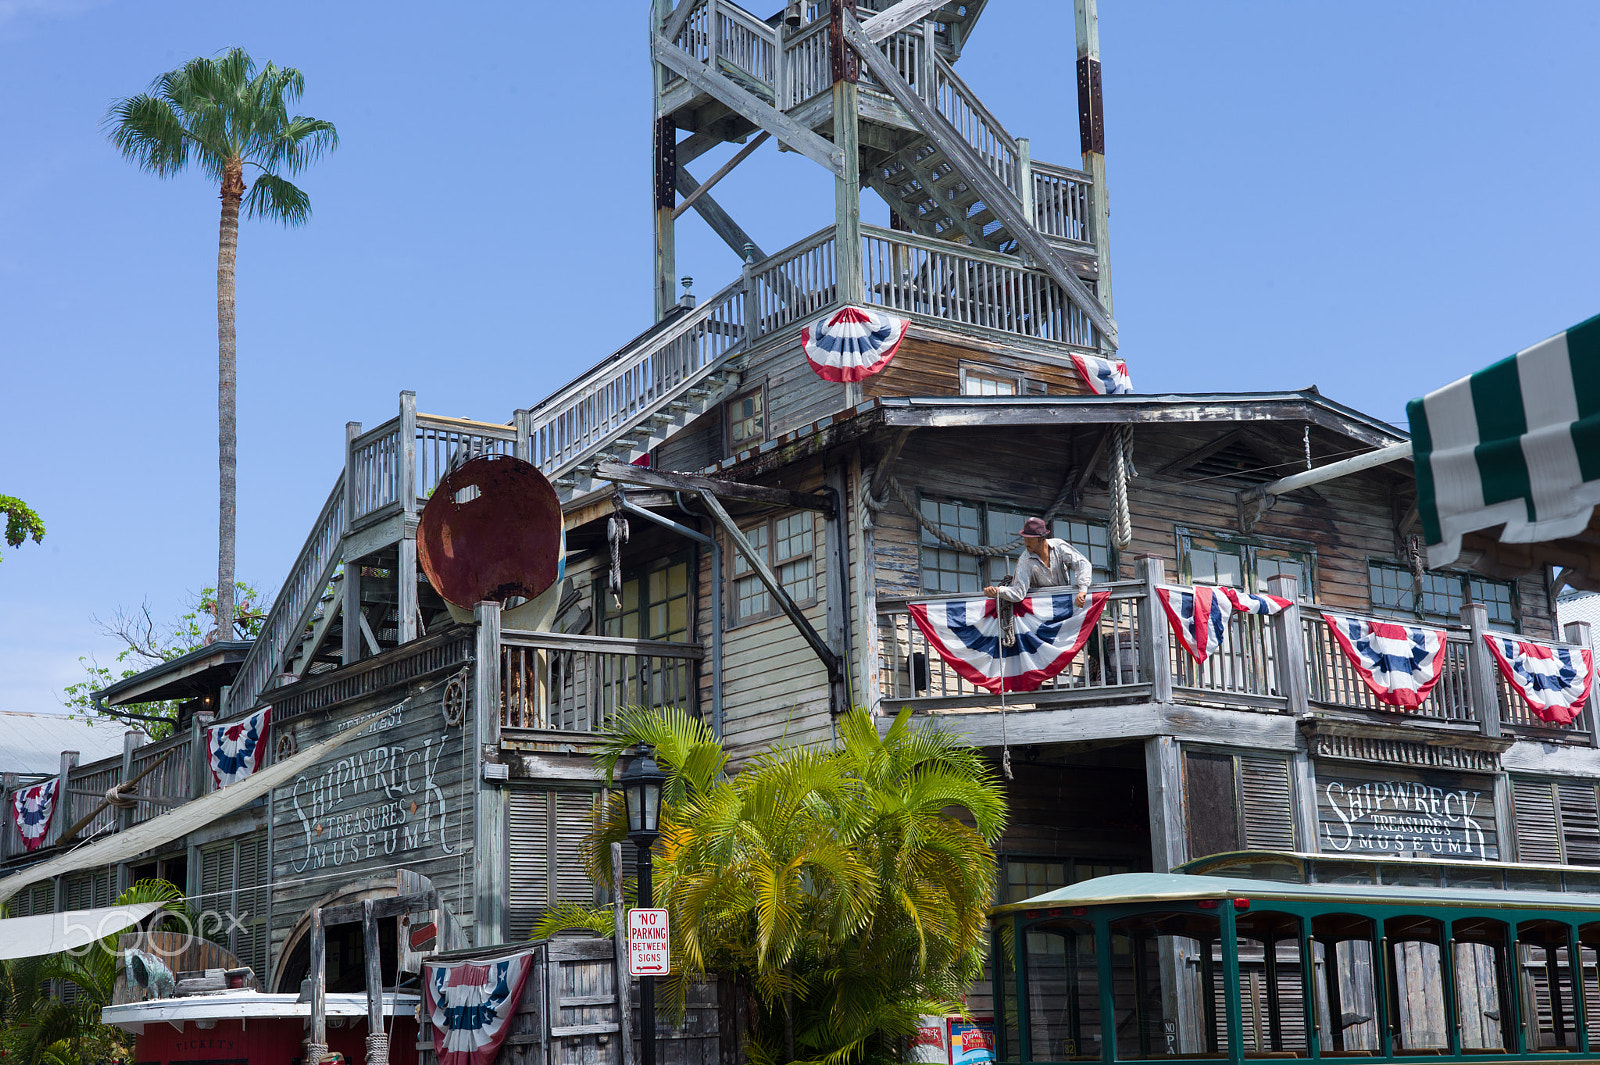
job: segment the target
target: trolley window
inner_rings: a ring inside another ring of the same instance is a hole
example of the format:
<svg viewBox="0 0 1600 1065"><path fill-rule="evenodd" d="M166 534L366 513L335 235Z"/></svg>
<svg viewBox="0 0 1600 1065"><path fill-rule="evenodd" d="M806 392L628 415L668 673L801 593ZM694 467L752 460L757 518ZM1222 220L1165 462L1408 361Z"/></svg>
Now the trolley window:
<svg viewBox="0 0 1600 1065"><path fill-rule="evenodd" d="M1110 935L1116 1056L1121 1060L1179 1057L1221 1057L1228 1052L1224 968L1218 919L1214 914L1151 912L1124 918L1110 923Z"/></svg>
<svg viewBox="0 0 1600 1065"><path fill-rule="evenodd" d="M1325 914L1312 918L1314 982L1321 1050L1326 1056L1347 1053L1372 1054L1380 1049L1374 939L1375 923L1369 918L1354 914Z"/></svg>

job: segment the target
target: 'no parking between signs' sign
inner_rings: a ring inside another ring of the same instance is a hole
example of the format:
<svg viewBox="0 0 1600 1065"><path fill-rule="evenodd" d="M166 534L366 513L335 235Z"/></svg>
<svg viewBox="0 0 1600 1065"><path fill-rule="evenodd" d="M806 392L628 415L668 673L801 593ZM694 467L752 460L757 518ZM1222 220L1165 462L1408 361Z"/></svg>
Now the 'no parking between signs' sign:
<svg viewBox="0 0 1600 1065"><path fill-rule="evenodd" d="M666 909L646 909L636 908L629 911L628 924L629 972L631 976L667 976L670 971L670 937L668 916Z"/></svg>

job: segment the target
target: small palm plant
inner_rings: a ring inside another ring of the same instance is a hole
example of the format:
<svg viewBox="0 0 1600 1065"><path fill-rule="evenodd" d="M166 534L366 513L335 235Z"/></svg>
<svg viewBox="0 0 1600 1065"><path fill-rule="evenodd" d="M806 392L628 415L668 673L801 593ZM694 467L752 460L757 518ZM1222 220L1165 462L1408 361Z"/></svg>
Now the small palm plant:
<svg viewBox="0 0 1600 1065"><path fill-rule="evenodd" d="M655 861L658 897L671 913L675 969L666 986L668 1000L682 1004L686 982L721 972L745 983L754 991L755 1017L748 1052L756 1063L804 1062L828 1065L899 1058L899 1047L926 1013L962 1012L960 998L982 970L986 911L995 890L992 842L1005 824L1004 794L977 750L932 727L913 728L904 712L880 737L875 717L857 710L838 719L839 742L831 749L776 747L728 776L726 753L704 724L681 711L626 713L607 737L600 767L610 776L619 757L637 743L648 743L667 778ZM586 860L596 881L610 883L610 843L628 838L620 794L615 793L586 840ZM535 927L535 937L580 923L603 930L611 917L585 919L566 906Z"/></svg>

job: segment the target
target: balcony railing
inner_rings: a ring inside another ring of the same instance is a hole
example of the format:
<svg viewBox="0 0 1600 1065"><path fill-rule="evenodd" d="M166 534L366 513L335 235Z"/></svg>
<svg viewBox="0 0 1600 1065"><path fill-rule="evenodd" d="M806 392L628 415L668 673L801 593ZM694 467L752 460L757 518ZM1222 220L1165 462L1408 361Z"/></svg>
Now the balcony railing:
<svg viewBox="0 0 1600 1065"><path fill-rule="evenodd" d="M1098 587L1112 593L1096 632L1071 666L1036 692L1007 694L1006 706L1015 708L1064 703L1099 703L1135 698L1186 703L1289 715L1328 714L1398 724L1409 723L1583 746L1600 746L1600 729L1589 706L1567 725L1541 721L1502 677L1483 639L1482 607L1467 606L1461 626L1447 626L1440 677L1420 706L1406 711L1380 702L1339 646L1314 604L1299 603L1272 617L1235 612L1230 619L1226 644L1201 663L1196 663L1171 632L1153 589L1161 582L1157 567L1142 581L1122 581ZM879 677L886 707L920 710L998 711L1002 699L962 677L938 655L909 617L907 599L879 601ZM1553 649L1578 649L1587 642L1586 627L1569 629L1566 642L1520 637Z"/></svg>
<svg viewBox="0 0 1600 1065"><path fill-rule="evenodd" d="M1069 702L1101 702L1114 697L1149 697L1148 668L1141 663L1140 646L1148 621L1143 607L1144 589L1142 582L1120 582L1106 586L1111 595L1084 650L1071 664L1037 691L1007 695L1008 702L1017 705ZM975 699L999 703L1000 698L959 675L931 646L911 618L905 601L879 601L879 626L881 643L880 678L885 700L927 708L969 704Z"/></svg>
<svg viewBox="0 0 1600 1065"><path fill-rule="evenodd" d="M705 654L699 644L507 630L501 632L500 653L501 724L507 728L587 733L602 731L623 709L678 707L697 712L698 664Z"/></svg>

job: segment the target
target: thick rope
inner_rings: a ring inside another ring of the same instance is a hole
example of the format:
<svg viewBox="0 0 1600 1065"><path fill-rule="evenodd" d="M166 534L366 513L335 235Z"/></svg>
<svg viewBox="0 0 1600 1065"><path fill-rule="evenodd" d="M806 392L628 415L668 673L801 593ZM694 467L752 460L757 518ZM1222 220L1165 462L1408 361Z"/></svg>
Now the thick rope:
<svg viewBox="0 0 1600 1065"><path fill-rule="evenodd" d="M306 1059L308 1065L317 1065L328 1053L328 1044L308 1043Z"/></svg>
<svg viewBox="0 0 1600 1065"><path fill-rule="evenodd" d="M630 532L628 520L623 516L624 496L619 492L612 497L616 512L608 519L607 536L610 548L610 564L608 578L608 584L615 608L620 611L622 607L621 595L623 580L622 572L621 547L628 542Z"/></svg>
<svg viewBox="0 0 1600 1065"><path fill-rule="evenodd" d="M1132 463L1132 426L1122 425L1116 428L1112 444L1109 488L1112 517L1112 541L1119 550L1125 550L1131 546L1133 540L1128 497L1128 480L1137 474Z"/></svg>
<svg viewBox="0 0 1600 1065"><path fill-rule="evenodd" d="M973 545L950 536L936 523L925 517L910 499L896 478L890 477L888 486L893 494L923 529L929 532L945 546L962 553L979 557L995 557L1008 556L1022 547L1020 540L1006 546L995 546Z"/></svg>
<svg viewBox="0 0 1600 1065"><path fill-rule="evenodd" d="M366 1065L389 1065L389 1036L383 1032L377 1032L366 1035Z"/></svg>

